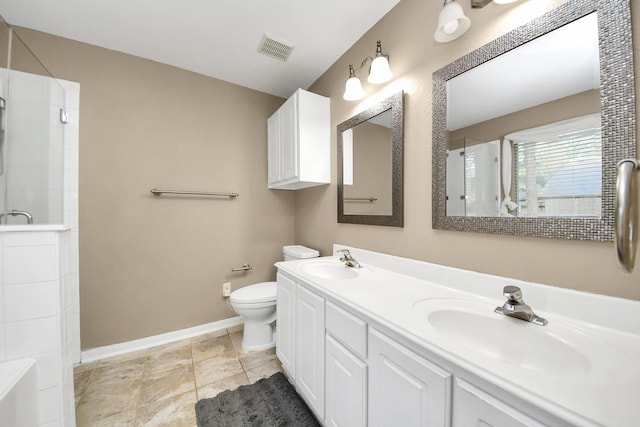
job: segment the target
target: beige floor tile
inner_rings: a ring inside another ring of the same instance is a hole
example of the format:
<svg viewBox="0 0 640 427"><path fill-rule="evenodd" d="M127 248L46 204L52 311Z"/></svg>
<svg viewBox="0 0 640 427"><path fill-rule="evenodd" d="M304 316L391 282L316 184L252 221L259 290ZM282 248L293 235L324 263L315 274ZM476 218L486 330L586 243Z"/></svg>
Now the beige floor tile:
<svg viewBox="0 0 640 427"><path fill-rule="evenodd" d="M246 371L246 373L250 383L253 383L263 378L266 378L278 372L282 372L282 369L280 361L276 359Z"/></svg>
<svg viewBox="0 0 640 427"><path fill-rule="evenodd" d="M237 332L242 332L244 328L244 325L242 324L235 326L228 328L227 327L227 332L230 334Z"/></svg>
<svg viewBox="0 0 640 427"><path fill-rule="evenodd" d="M181 345L173 345L160 349L147 357L146 361L144 379L158 378L163 376L165 372L179 367L192 366L192 354L191 347L189 342L181 342Z"/></svg>
<svg viewBox="0 0 640 427"><path fill-rule="evenodd" d="M186 366L179 366L170 370L165 370L162 376L148 379L146 377L142 385L139 405L142 405L186 393L195 390L195 382L193 372L193 368L190 364Z"/></svg>
<svg viewBox="0 0 640 427"><path fill-rule="evenodd" d="M107 417L117 413L135 409L139 397L145 358L138 358L128 361L108 364L99 367L94 370L90 381L83 392L76 409L77 418L83 422L89 422Z"/></svg>
<svg viewBox="0 0 640 427"><path fill-rule="evenodd" d="M78 372L74 370L74 390L76 399L75 400L76 406L84 393L90 381L91 377L93 373L93 370L83 370Z"/></svg>
<svg viewBox="0 0 640 427"><path fill-rule="evenodd" d="M242 350L243 331L237 331L239 332L230 333L229 335L233 344L234 348L238 351Z"/></svg>
<svg viewBox="0 0 640 427"><path fill-rule="evenodd" d="M137 412L135 426L149 426L194 427L197 425L195 412L196 396L195 390L182 394L172 398L160 400L146 405L140 405Z"/></svg>
<svg viewBox="0 0 640 427"><path fill-rule="evenodd" d="M92 423L115 414L135 410L139 398L142 380L131 381L113 382L107 385L98 385L90 384L76 408L76 418L81 425L92 425Z"/></svg>
<svg viewBox="0 0 640 427"><path fill-rule="evenodd" d="M155 348L149 348L122 354L102 359L99 362L99 366L102 366L119 363L126 362L141 358L145 359L144 358L154 351Z"/></svg>
<svg viewBox="0 0 640 427"><path fill-rule="evenodd" d="M236 352L229 335L225 335L221 336L208 336L200 340L192 341L191 345L193 361L196 362L215 357L226 356L235 356Z"/></svg>
<svg viewBox="0 0 640 427"><path fill-rule="evenodd" d="M243 372L242 366L237 358L238 357L230 357L221 356L194 363L196 381L196 385L199 387Z"/></svg>
<svg viewBox="0 0 640 427"><path fill-rule="evenodd" d="M93 386L95 384L105 384L116 383L122 381L132 381L142 379L144 365L147 357L138 357L138 358L105 364L102 364L94 370L89 387Z"/></svg>
<svg viewBox="0 0 640 427"><path fill-rule="evenodd" d="M74 373L81 373L86 371L95 369L97 367L101 364L101 361L95 361L91 362L81 363L73 367Z"/></svg>
<svg viewBox="0 0 640 427"><path fill-rule="evenodd" d="M245 370L249 370L255 368L259 366L277 359L275 350L275 346L274 348L266 349L267 350L246 352L244 351L240 353L239 359L242 365Z"/></svg>
<svg viewBox="0 0 640 427"><path fill-rule="evenodd" d="M247 377L244 372L243 372L203 386L197 388L197 394L198 400L207 398L211 398L226 390L233 390L240 386L249 384Z"/></svg>
<svg viewBox="0 0 640 427"><path fill-rule="evenodd" d="M84 421L78 420L76 423L76 427L133 427L135 419L136 411L134 410L129 410L131 411L121 412L104 418L91 420L88 424Z"/></svg>

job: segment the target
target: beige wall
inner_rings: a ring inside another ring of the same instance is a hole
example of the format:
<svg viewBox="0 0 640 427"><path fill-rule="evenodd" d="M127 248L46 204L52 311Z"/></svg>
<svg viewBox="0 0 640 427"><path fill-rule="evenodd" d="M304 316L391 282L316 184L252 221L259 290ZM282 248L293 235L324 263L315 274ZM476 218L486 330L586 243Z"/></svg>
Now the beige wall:
<svg viewBox="0 0 640 427"><path fill-rule="evenodd" d="M179 69L128 55L23 29L16 30L55 76L81 83L79 202L81 326L81 341L84 349L131 340L233 317L221 294L222 283L230 280L233 288L276 278L273 263L281 258L281 246L294 243L294 192L267 190L266 120L284 101L279 98ZM153 196L148 190L155 187L174 189L240 192L237 200L220 198ZM229 269L249 262L254 269L246 274L231 273Z"/></svg>
<svg viewBox="0 0 640 427"><path fill-rule="evenodd" d="M559 121L594 113L600 113L600 95L599 90L591 90L509 114L449 132L449 149L459 149L469 145L469 140L465 141L465 136L472 137L475 142L471 145L497 140L510 133L525 130Z"/></svg>
<svg viewBox="0 0 640 427"><path fill-rule="evenodd" d="M296 196L296 239L298 243L316 247L325 255L330 254L331 244L335 242L406 257L557 286L640 300L640 269L631 275L623 273L616 267L613 243L571 241L433 230L431 221L432 73L461 56L563 3L559 0L528 0L505 6L491 4L480 10L469 10L469 2L462 2L472 23L469 33L451 43L439 44L432 39L442 1L402 0L394 9L366 34L312 86L311 90L331 98L333 128L369 105L373 99L381 99L399 89L406 90L404 111L405 125L405 224L404 228L343 224L336 223L336 167L332 168L332 186L299 191ZM388 85L372 86L362 77L364 88L370 96L360 103L341 100L349 63L354 63L373 53L377 39L382 40L384 52L389 54L394 78ZM636 75L640 77L640 39L640 9L633 12ZM336 136L332 132L332 160L336 157Z"/></svg>

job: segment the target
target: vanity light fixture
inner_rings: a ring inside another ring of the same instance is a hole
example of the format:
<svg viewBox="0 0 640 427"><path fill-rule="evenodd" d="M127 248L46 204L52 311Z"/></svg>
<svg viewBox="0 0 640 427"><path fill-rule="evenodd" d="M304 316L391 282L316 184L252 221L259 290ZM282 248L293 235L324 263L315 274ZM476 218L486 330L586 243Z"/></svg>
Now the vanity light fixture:
<svg viewBox="0 0 640 427"><path fill-rule="evenodd" d="M389 81L392 77L392 73L389 66L389 56L382 53L381 41L377 41L377 45L375 55L373 58L369 56L363 60L359 68L355 69L352 64L349 64L349 77L346 82L343 98L349 101L358 100L364 96L364 91L360 81L356 74L366 65L367 61L371 61L367 81L373 84L379 84Z"/></svg>
<svg viewBox="0 0 640 427"><path fill-rule="evenodd" d="M471 0L471 4L472 8L482 8L493 1L494 3L499 4L507 4L515 2L519 0Z"/></svg>
<svg viewBox="0 0 640 427"><path fill-rule="evenodd" d="M439 15L437 28L434 37L435 40L442 43L454 40L461 36L469 29L471 22L469 18L465 16L461 5L455 0L445 0L442 10ZM471 0L471 8L482 8L492 2L499 4L507 4L515 2L519 0Z"/></svg>
<svg viewBox="0 0 640 427"><path fill-rule="evenodd" d="M435 40L442 43L454 40L461 36L469 29L471 22L469 18L465 16L461 5L455 0L445 0L443 7L439 15L437 28L434 35Z"/></svg>

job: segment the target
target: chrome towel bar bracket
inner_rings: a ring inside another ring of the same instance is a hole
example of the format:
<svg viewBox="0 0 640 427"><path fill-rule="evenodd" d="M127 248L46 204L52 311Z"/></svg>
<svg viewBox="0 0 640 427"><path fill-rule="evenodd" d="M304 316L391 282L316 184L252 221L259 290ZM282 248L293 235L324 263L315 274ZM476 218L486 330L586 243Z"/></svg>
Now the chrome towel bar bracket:
<svg viewBox="0 0 640 427"><path fill-rule="evenodd" d="M193 191L171 190L164 190L157 188L153 188L149 191L156 196L159 196L163 194L170 194L191 195L216 196L227 197L233 199L239 197L239 193L233 192L211 192Z"/></svg>
<svg viewBox="0 0 640 427"><path fill-rule="evenodd" d="M624 159L617 164L617 172L615 206L615 235L616 251L619 264L628 272L632 271L634 267L636 255L637 229L638 225L637 172L640 167L640 165L636 159Z"/></svg>

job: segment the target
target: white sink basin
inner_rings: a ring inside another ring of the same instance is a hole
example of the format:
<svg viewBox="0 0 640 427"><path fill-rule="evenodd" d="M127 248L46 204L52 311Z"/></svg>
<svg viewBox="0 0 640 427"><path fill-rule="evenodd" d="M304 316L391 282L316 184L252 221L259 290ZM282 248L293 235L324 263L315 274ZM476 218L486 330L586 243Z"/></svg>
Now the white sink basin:
<svg viewBox="0 0 640 427"><path fill-rule="evenodd" d="M416 320L424 322L444 338L464 347L471 353L475 353L511 365L530 370L561 376L576 376L588 374L595 369L608 375L624 375L625 370L633 370L633 365L616 349L582 331L551 319L546 326L541 326L493 312L495 307L489 304L475 301L458 299L436 299L420 300L412 306L412 314Z"/></svg>
<svg viewBox="0 0 640 427"><path fill-rule="evenodd" d="M301 271L307 274L324 279L348 279L357 277L359 273L357 269L345 266L342 262L335 260L322 260L320 261L311 261L300 266Z"/></svg>

